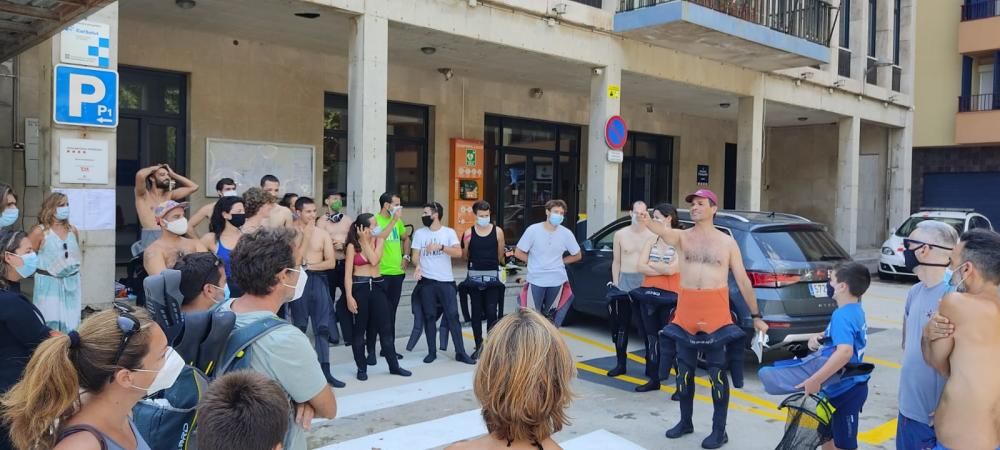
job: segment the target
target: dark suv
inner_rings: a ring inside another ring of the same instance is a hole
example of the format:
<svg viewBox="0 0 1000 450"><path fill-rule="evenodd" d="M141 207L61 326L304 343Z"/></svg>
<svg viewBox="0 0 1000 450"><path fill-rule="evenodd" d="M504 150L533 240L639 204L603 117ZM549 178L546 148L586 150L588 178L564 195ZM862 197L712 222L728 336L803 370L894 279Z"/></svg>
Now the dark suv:
<svg viewBox="0 0 1000 450"><path fill-rule="evenodd" d="M850 256L836 241L823 225L795 215L765 212L720 211L715 218L715 227L734 238L738 243L748 275L753 285L764 319L769 325L769 341L772 349L783 349L799 354L806 352L806 344L810 334L824 331L836 306L835 301L827 297L826 287L830 272L836 264L850 260ZM613 256L612 247L614 233L630 224L627 217L613 222L581 243L585 255L581 262L568 266L569 278L575 294L574 311L600 317L608 317L604 296L610 275ZM729 284L731 304L745 330L752 331L750 313L731 274ZM693 227L688 210L678 210L680 228Z"/></svg>

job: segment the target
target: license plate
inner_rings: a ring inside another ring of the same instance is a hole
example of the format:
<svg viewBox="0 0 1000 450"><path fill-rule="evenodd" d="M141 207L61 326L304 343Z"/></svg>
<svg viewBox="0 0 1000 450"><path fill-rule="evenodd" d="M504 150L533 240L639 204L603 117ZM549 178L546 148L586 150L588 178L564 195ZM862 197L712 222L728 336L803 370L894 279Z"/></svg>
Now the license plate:
<svg viewBox="0 0 1000 450"><path fill-rule="evenodd" d="M827 283L813 283L809 285L810 291L813 297L820 298L827 298Z"/></svg>

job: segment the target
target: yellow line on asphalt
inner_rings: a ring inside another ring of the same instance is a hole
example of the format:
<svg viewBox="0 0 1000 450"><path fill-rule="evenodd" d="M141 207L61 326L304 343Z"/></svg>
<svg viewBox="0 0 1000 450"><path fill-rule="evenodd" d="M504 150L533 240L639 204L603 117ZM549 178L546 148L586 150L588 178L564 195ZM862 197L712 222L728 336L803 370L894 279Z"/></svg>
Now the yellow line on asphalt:
<svg viewBox="0 0 1000 450"><path fill-rule="evenodd" d="M895 369L901 369L901 364L891 361L875 358L866 355L864 358L865 361L875 364Z"/></svg>
<svg viewBox="0 0 1000 450"><path fill-rule="evenodd" d="M895 437L897 426L897 419L893 419L864 432L859 432L858 437L859 440L867 443L880 444Z"/></svg>
<svg viewBox="0 0 1000 450"><path fill-rule="evenodd" d="M763 406L764 410L754 406L747 406L730 403L730 409L746 412L771 419L782 421L786 421L786 415L780 412L777 404L741 391L731 389L731 395L754 404ZM858 440L867 444L879 445L895 436L896 419L892 419L867 431L858 433ZM568 331L564 329L559 330L565 336L607 351L612 353L616 352L613 347ZM600 375L606 375L608 371L579 361L575 366L581 370ZM645 384L645 381L626 375L622 375L614 378L638 385ZM893 362L866 357L865 359L873 363L896 368L901 366ZM704 387L710 387L710 383L699 376L695 378L696 383ZM696 394L696 399L712 404L711 397ZM630 353L629 358L645 364L645 359ZM674 388L667 386L661 386L661 390L670 393L674 393Z"/></svg>

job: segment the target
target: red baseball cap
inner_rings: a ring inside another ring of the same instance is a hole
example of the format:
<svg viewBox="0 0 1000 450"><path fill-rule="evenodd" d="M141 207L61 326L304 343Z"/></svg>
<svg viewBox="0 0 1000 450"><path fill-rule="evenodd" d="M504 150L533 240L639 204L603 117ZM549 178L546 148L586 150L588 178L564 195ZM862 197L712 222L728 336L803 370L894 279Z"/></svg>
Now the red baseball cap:
<svg viewBox="0 0 1000 450"><path fill-rule="evenodd" d="M691 203L694 198L698 197L707 199L711 201L713 206L718 205L718 201L717 196L714 192L708 189L699 189L693 193L686 196L685 201Z"/></svg>

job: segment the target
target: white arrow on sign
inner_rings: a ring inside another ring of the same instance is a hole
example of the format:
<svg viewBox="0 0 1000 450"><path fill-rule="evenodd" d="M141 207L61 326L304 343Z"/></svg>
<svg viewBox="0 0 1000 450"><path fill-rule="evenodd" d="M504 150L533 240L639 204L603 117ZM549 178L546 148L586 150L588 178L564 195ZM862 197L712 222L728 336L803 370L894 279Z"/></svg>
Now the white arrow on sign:
<svg viewBox="0 0 1000 450"><path fill-rule="evenodd" d="M102 123L110 123L114 121L110 119L106 119L102 117L100 117L96 119L97 122Z"/></svg>

